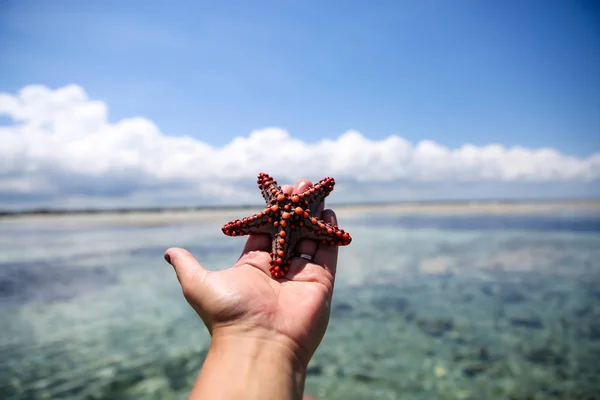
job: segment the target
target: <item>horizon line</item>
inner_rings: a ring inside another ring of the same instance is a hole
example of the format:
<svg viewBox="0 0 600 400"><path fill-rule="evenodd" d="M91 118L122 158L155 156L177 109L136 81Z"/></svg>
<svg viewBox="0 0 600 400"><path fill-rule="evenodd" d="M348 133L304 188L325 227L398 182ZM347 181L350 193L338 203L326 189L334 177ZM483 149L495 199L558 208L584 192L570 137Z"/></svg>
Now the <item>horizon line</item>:
<svg viewBox="0 0 600 400"><path fill-rule="evenodd" d="M37 215L58 215L83 214L128 213L136 213L180 211L225 210L261 208L262 204L245 203L247 204L216 204L181 206L130 207L116 207L72 208L50 207L38 207L18 210L0 209L0 216ZM328 203L333 207L344 208L366 206L422 205L432 206L457 204L524 204L573 203L591 203L600 202L600 197L584 198L546 198L498 199L448 199L426 200L416 200L357 202L334 202Z"/></svg>

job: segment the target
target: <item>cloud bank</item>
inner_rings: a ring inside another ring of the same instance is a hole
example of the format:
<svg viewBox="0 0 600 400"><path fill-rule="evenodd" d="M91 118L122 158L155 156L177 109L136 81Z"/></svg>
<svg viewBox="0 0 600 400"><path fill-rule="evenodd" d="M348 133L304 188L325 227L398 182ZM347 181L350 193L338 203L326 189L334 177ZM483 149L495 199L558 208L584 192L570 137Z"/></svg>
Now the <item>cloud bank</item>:
<svg viewBox="0 0 600 400"><path fill-rule="evenodd" d="M16 94L0 93L0 115L11 120L10 124L0 126L0 206L25 208L29 205L70 206L103 205L138 206L186 204L260 202L260 197L252 186L257 173L263 171L270 173L281 183L307 177L315 180L327 175L334 176L339 184L337 201L364 201L412 199L420 197L465 198L452 191L459 188L470 197L477 197L474 187L514 188L555 187L554 194L561 195L561 191L573 185L583 188L595 186L600 178L600 152L584 158L565 155L552 148L531 149L493 144L480 147L468 144L452 150L427 139L414 145L398 135L381 140L370 140L357 131L347 131L336 139L307 143L278 128L255 130L245 137L237 137L223 147L215 147L191 137L166 136L150 119L137 117L113 122L108 121L108 106L103 102L90 99L82 87L71 85L54 90L38 85L25 87Z"/></svg>

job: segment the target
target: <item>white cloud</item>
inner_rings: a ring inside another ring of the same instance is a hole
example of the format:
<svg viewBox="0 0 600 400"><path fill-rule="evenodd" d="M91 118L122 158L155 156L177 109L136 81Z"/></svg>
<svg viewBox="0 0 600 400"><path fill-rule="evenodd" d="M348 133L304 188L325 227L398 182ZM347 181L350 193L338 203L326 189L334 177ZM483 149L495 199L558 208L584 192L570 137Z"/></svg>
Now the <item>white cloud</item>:
<svg viewBox="0 0 600 400"><path fill-rule="evenodd" d="M70 204L77 198L84 204L95 198L128 199L125 206L134 201L140 204L170 203L185 198L196 204L200 201L213 202L255 201L256 194L250 186L259 170L271 173L280 183L293 181L305 176L316 180L328 174L334 176L348 192L357 185L385 185L387 196L393 198L393 188L405 194L408 187L430 185L508 183L561 183L591 185L600 178L600 152L585 158L568 156L550 148L530 149L493 144L482 147L466 144L457 149L450 149L426 139L414 145L396 135L383 140L369 140L357 131L347 131L336 139L307 143L276 127L253 131L249 136L236 138L223 147L215 147L190 137L167 137L150 119L133 118L110 123L107 118L107 105L100 101L90 100L82 87L71 85L55 90L42 86L27 86L16 94L0 93L0 115L8 116L15 123L0 127L0 203L40 202ZM360 192L365 200L374 200L375 192Z"/></svg>

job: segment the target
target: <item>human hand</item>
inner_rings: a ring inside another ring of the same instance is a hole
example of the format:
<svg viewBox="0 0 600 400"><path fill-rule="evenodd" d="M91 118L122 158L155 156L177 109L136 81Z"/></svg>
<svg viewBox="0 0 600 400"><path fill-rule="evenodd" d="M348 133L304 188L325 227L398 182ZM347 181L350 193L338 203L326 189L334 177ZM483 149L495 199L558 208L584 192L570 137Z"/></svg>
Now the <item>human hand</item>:
<svg viewBox="0 0 600 400"><path fill-rule="evenodd" d="M250 235L241 256L232 268L221 271L206 271L191 254L184 249L172 248L167 250L165 258L174 267L186 299L203 320L209 331L216 346L220 343L245 343L247 348L260 349L269 348L274 352L305 368L323 338L328 324L338 253L337 246L318 244L313 240L304 239L297 244L295 252L313 255L312 263L298 256L293 259L290 269L284 278L272 279L269 270L271 239L268 235ZM285 185L281 188L285 193L303 192L313 185L307 180L300 180L295 186ZM335 213L321 205L317 212L324 221L337 226Z"/></svg>

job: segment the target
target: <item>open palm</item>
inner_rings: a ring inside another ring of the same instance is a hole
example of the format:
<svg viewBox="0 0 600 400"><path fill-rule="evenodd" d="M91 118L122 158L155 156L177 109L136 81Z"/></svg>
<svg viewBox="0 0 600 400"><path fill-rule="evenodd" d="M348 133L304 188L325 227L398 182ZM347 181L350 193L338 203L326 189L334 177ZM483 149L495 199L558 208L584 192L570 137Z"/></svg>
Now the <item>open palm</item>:
<svg viewBox="0 0 600 400"><path fill-rule="evenodd" d="M201 317L213 336L218 334L237 335L250 335L282 344L289 347L296 356L307 363L319 344L327 328L337 260L337 246L319 245L313 240L302 240L296 247L297 252L313 255L312 263L301 257L294 258L289 271L283 279L272 279L269 270L271 239L268 235L250 235L240 258L233 267L222 271L206 271L187 250L174 248L167 250L165 257L174 267L187 300ZM285 185L281 188L287 193L304 191L312 185L308 180L300 180L295 187ZM323 210L320 217L330 223L337 225L335 214L330 210Z"/></svg>

